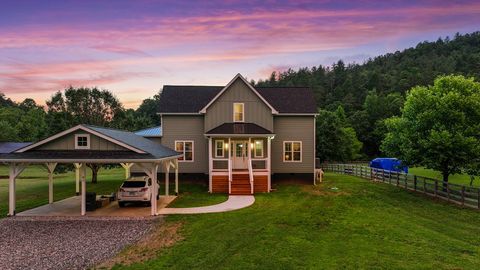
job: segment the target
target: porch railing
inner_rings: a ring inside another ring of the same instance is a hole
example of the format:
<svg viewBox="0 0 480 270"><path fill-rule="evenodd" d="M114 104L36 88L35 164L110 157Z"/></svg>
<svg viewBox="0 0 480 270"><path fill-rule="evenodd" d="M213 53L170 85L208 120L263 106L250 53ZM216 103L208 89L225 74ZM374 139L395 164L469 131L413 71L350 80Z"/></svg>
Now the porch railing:
<svg viewBox="0 0 480 270"><path fill-rule="evenodd" d="M252 163L252 159L249 159L248 162L248 167L249 177L251 189L251 194L255 193L254 192L254 181L253 172Z"/></svg>

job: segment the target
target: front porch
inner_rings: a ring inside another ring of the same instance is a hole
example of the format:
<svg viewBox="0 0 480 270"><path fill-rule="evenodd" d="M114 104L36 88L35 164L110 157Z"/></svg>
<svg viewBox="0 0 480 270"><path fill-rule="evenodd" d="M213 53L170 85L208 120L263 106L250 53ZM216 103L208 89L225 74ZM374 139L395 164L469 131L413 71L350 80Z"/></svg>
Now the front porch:
<svg viewBox="0 0 480 270"><path fill-rule="evenodd" d="M226 137L218 136L208 136L209 144L209 192L214 193L226 193L234 195L247 195L264 192L270 192L271 188L271 146L272 134L262 136L259 135L246 137L247 136L230 136Z"/></svg>

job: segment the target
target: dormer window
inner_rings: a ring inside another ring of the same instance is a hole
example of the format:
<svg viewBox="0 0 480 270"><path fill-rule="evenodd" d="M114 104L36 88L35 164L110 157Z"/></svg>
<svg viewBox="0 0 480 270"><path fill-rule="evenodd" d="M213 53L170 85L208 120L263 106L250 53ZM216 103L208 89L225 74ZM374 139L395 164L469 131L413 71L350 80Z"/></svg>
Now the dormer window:
<svg viewBox="0 0 480 270"><path fill-rule="evenodd" d="M90 149L90 135L88 134L76 134L75 137L75 149Z"/></svg>
<svg viewBox="0 0 480 270"><path fill-rule="evenodd" d="M233 117L234 117L233 121L236 122L244 122L244 103L234 103L233 106Z"/></svg>

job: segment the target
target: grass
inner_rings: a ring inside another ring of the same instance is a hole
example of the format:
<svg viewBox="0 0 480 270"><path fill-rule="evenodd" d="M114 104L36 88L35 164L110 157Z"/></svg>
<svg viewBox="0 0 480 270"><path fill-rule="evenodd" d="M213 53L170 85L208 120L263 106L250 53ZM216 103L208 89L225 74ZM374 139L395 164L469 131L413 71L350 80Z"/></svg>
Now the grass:
<svg viewBox="0 0 480 270"><path fill-rule="evenodd" d="M212 205L220 203L226 201L229 197L225 194L212 194L208 193L208 186L196 184L182 184L180 180L179 189L180 193L173 203L168 206L171 207L179 207L177 208L186 207L194 207Z"/></svg>
<svg viewBox="0 0 480 270"><path fill-rule="evenodd" d="M16 182L16 213L21 212L25 210L37 207L48 203L48 172L41 166L35 166L33 165L26 168L19 177ZM93 184L87 182L87 191L95 192L98 194L109 194L116 191L124 179L124 172L120 169L101 169L99 173L98 184ZM61 200L75 195L75 172L69 172L64 174L59 174L54 176L54 201ZM5 217L8 212L8 167L0 165L0 217ZM87 170L87 181L92 178L88 169Z"/></svg>
<svg viewBox="0 0 480 270"><path fill-rule="evenodd" d="M427 169L422 167L412 167L414 168L409 168L409 173L412 174L420 176L427 177L439 180L441 181L442 180L442 176L440 172L431 169ZM470 184L470 176L469 176L465 174L455 174L449 176L449 181L450 183L466 185L469 186ZM473 186L478 187L480 187L480 177L476 177L473 182Z"/></svg>
<svg viewBox="0 0 480 270"><path fill-rule="evenodd" d="M480 264L480 214L477 210L465 209L381 183L374 183L354 177L327 173L324 183L316 187L304 185L278 185L275 193L256 195L256 203L251 207L237 211L213 214L168 216L163 226L182 225L178 232L181 240L169 247L164 247L150 260L128 266L116 264L115 269L322 269L360 269L477 269Z"/></svg>

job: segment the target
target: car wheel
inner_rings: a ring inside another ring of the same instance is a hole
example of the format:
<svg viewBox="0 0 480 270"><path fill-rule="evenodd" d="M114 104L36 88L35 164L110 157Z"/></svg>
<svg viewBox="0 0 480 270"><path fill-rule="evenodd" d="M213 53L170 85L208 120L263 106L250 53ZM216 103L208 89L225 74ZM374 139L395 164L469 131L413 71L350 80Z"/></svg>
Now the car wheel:
<svg viewBox="0 0 480 270"><path fill-rule="evenodd" d="M118 202L119 207L124 207L125 206L125 202Z"/></svg>

